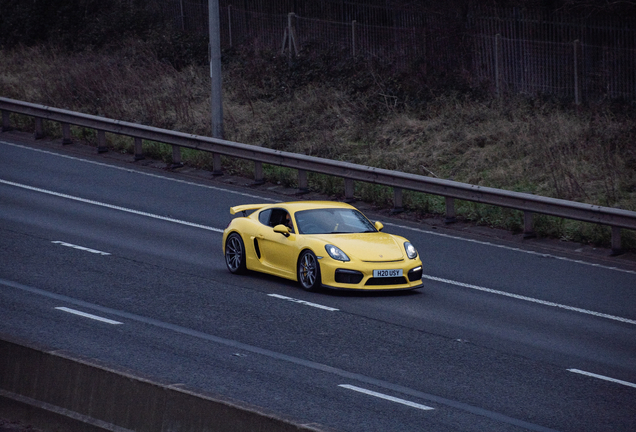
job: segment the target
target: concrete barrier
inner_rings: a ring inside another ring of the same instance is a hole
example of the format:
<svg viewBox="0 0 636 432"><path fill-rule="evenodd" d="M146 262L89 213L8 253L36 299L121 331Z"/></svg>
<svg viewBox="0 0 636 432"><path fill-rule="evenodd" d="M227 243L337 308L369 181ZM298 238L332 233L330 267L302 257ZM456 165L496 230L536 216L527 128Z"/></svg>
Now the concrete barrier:
<svg viewBox="0 0 636 432"><path fill-rule="evenodd" d="M177 386L161 384L124 372L114 370L63 352L50 350L16 340L9 336L0 335L0 415L16 420L26 421L48 431L91 432L95 431L182 432L277 432L326 431L321 426L300 424L265 413L245 404L227 401Z"/></svg>

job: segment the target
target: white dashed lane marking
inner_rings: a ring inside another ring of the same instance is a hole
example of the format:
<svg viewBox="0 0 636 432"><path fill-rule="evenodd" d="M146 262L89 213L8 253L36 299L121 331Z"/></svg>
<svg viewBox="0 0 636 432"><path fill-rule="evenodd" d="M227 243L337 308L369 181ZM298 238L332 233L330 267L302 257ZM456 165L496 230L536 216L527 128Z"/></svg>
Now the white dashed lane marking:
<svg viewBox="0 0 636 432"><path fill-rule="evenodd" d="M402 404L410 407L415 408L422 410L433 410L434 408L424 405L391 396L351 385L340 384L339 387L344 388L375 397L386 400Z"/></svg>
<svg viewBox="0 0 636 432"><path fill-rule="evenodd" d="M56 307L55 309L69 313L86 318L114 325L119 325L123 324L123 323L95 315L90 314L73 309L65 307Z"/></svg>
<svg viewBox="0 0 636 432"><path fill-rule="evenodd" d="M276 294L268 294L268 296L292 302L325 310L332 311L338 311L338 309L322 305L288 297Z"/></svg>

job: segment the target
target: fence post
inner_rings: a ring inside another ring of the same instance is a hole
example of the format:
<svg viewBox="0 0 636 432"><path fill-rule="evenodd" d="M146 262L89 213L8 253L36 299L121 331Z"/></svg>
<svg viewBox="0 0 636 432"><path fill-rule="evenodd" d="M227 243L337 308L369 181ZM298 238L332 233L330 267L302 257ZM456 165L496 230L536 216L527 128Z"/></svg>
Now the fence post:
<svg viewBox="0 0 636 432"><path fill-rule="evenodd" d="M44 137L43 124L43 119L36 116L35 121L35 130L34 137L36 140Z"/></svg>
<svg viewBox="0 0 636 432"><path fill-rule="evenodd" d="M228 22L229 42L229 46L231 47L233 46L232 33L232 17L231 10L232 6L230 5L228 5Z"/></svg>
<svg viewBox="0 0 636 432"><path fill-rule="evenodd" d="M446 213L444 222L447 224L454 223L456 222L455 199L451 197L445 197L445 199Z"/></svg>
<svg viewBox="0 0 636 432"><path fill-rule="evenodd" d="M181 30L184 31L185 31L185 21L183 4L183 0L180 0L180 11L181 17L180 15Z"/></svg>
<svg viewBox="0 0 636 432"><path fill-rule="evenodd" d="M11 130L10 123L10 112L8 111L2 111L2 132L5 132Z"/></svg>
<svg viewBox="0 0 636 432"><path fill-rule="evenodd" d="M72 143L71 133L70 128L70 124L66 123L62 123L61 125L62 129L62 133L63 137L62 142L63 145L70 144Z"/></svg>
<svg viewBox="0 0 636 432"><path fill-rule="evenodd" d="M135 136L134 141L134 160L136 161L145 159L142 148L142 139Z"/></svg>
<svg viewBox="0 0 636 432"><path fill-rule="evenodd" d="M573 42L574 56L573 54L574 64L574 81L575 105L578 106L580 105L579 70L578 63L579 65L579 60L578 60L580 48L580 43L578 39Z"/></svg>
<svg viewBox="0 0 636 432"><path fill-rule="evenodd" d="M357 21L353 19L352 24L352 57L354 57L355 59L356 53L356 25Z"/></svg>
<svg viewBox="0 0 636 432"><path fill-rule="evenodd" d="M423 35L423 60L424 76L427 77L427 70L428 72L427 63L428 62L427 55L427 41L426 28L424 28Z"/></svg>
<svg viewBox="0 0 636 432"><path fill-rule="evenodd" d="M497 34L495 38L495 77L496 95L498 98L501 96L500 81L500 51L501 35Z"/></svg>
<svg viewBox="0 0 636 432"><path fill-rule="evenodd" d="M295 16L294 12L290 12L288 15L287 36L288 40L287 39L288 51L288 65L291 66L292 60L292 50L295 43L293 33L294 33L293 28L294 23L293 18Z"/></svg>

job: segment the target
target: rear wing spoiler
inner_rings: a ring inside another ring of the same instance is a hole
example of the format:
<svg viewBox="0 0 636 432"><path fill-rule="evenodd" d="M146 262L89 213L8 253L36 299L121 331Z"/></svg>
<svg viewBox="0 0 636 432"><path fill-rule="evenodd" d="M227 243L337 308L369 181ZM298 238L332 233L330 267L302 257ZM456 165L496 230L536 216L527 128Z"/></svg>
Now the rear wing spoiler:
<svg viewBox="0 0 636 432"><path fill-rule="evenodd" d="M248 205L243 205L231 207L229 212L233 215L243 212L243 216L247 216L248 214L246 213L253 211L258 210L263 207L264 207L269 204L246 204Z"/></svg>

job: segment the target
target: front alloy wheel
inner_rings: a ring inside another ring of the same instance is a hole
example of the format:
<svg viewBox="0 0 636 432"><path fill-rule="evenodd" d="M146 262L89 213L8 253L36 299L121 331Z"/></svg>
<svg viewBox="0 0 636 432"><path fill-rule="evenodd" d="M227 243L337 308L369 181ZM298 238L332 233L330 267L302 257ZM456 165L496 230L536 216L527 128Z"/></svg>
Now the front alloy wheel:
<svg viewBox="0 0 636 432"><path fill-rule="evenodd" d="M321 285L320 267L317 259L314 253L309 250L305 250L301 255L298 262L298 269L297 273L298 280L302 288L308 291L315 291L319 289Z"/></svg>
<svg viewBox="0 0 636 432"><path fill-rule="evenodd" d="M225 258L226 264L230 272L236 274L244 273L246 269L245 256L245 248L241 236L237 233L232 233L226 238L225 253Z"/></svg>

